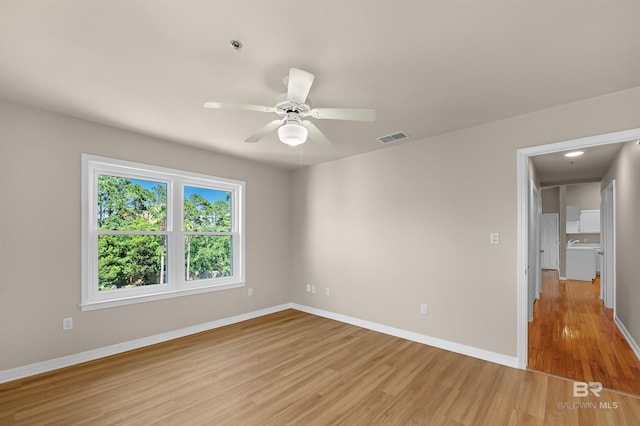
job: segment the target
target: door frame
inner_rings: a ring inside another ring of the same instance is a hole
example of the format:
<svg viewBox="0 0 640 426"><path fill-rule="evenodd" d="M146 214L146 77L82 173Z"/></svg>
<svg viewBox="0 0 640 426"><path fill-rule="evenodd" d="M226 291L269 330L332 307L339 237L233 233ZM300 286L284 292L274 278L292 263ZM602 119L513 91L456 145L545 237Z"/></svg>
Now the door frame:
<svg viewBox="0 0 640 426"><path fill-rule="evenodd" d="M606 308L613 309L613 316L617 319L616 310L616 299L615 295L616 281L616 246L615 242L616 238L615 213L616 180L613 178L601 192L601 228L601 242L600 249L604 254L601 265L601 289L600 296Z"/></svg>
<svg viewBox="0 0 640 426"><path fill-rule="evenodd" d="M529 167L529 157L580 148L585 148L602 145L626 142L635 139L640 139L640 128L621 131L574 139L561 142L535 146L517 150L516 156L517 166L517 191L518 213L518 249L517 282L517 368L526 369L528 361L528 308L527 303L528 279L527 275L528 253L528 236L529 224L528 218L529 206L528 202L530 172Z"/></svg>
<svg viewBox="0 0 640 426"><path fill-rule="evenodd" d="M527 318L529 322L533 321L533 307L536 300L539 299L541 279L540 239L540 228L541 200L540 191L533 180L529 179L529 204L528 215L529 223L529 236L534 238L528 241L528 278L527 301Z"/></svg>

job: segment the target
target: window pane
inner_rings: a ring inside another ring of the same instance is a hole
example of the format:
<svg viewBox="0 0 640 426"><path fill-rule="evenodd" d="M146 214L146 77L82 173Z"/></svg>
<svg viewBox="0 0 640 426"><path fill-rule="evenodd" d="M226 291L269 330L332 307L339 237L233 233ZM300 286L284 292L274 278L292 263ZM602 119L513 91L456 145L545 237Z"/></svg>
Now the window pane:
<svg viewBox="0 0 640 426"><path fill-rule="evenodd" d="M232 245L231 236L209 236L191 235L185 237L185 268L187 281L197 280L230 276L232 268Z"/></svg>
<svg viewBox="0 0 640 426"><path fill-rule="evenodd" d="M161 231L166 229L167 209L166 195L167 191L166 183L104 175L98 175L97 220L99 230L128 230Z"/></svg>
<svg viewBox="0 0 640 426"><path fill-rule="evenodd" d="M163 235L98 235L98 283L100 291L104 291L158 284L167 282L167 237Z"/></svg>
<svg viewBox="0 0 640 426"><path fill-rule="evenodd" d="M187 186L184 186L184 202L183 206L184 216L184 231L190 231L221 232L231 232L231 192Z"/></svg>

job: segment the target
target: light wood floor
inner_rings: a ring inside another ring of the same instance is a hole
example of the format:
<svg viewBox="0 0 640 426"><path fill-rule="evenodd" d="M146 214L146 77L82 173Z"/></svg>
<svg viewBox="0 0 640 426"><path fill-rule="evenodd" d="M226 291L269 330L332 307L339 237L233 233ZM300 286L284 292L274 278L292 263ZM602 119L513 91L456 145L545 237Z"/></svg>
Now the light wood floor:
<svg viewBox="0 0 640 426"><path fill-rule="evenodd" d="M0 385L0 425L57 425L323 425L334 424L357 425L387 424L458 425L619 425L632 424L640 418L640 399L607 391L596 397L577 398L572 396L572 382L545 374L509 368L293 310L287 310L275 314L30 378Z"/></svg>
<svg viewBox="0 0 640 426"><path fill-rule="evenodd" d="M529 368L580 381L600 381L604 387L640 395L640 362L613 321L613 310L605 309L599 297L599 277L594 282L569 280L559 281L557 271L545 270L542 275L541 298L534 303L534 321L529 324Z"/></svg>

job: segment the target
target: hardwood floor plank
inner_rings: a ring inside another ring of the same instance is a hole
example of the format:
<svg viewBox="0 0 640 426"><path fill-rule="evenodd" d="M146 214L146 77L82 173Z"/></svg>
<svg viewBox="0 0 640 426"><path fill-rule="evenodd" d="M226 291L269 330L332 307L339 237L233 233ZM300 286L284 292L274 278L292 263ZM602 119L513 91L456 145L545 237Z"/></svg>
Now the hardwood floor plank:
<svg viewBox="0 0 640 426"><path fill-rule="evenodd" d="M599 296L599 277L594 282L570 280L559 281L557 271L543 271L541 298L534 304L534 321L529 324L529 351L528 368L581 381L599 381L607 388L640 395L640 362L614 323L612 310L604 308Z"/></svg>
<svg viewBox="0 0 640 426"><path fill-rule="evenodd" d="M603 390L601 397L576 398L572 396L572 382L545 374L514 369L293 310L288 310L263 317L6 384L0 386L0 425L180 425L369 425L373 424L462 425L631 424L640 417L640 398ZM537 340L551 334L561 337L561 330L552 325L545 334L530 334ZM626 375L636 373L633 366L613 378L629 380ZM615 403L617 408L600 408L599 402ZM613 351L609 356L611 366L619 362ZM572 407L580 403L597 404L589 407ZM536 359L546 360L547 354Z"/></svg>

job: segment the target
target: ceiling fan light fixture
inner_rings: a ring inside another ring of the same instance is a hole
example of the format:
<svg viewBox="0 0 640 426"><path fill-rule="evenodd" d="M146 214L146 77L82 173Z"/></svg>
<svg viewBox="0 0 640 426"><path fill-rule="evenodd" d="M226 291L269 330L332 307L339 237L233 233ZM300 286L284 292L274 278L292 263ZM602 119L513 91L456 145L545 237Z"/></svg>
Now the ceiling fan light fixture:
<svg viewBox="0 0 640 426"><path fill-rule="evenodd" d="M276 113L281 119L271 121L247 138L244 142L253 143L257 142L268 134L277 129L280 141L290 146L302 145L310 135L310 141L317 144L327 146L331 144L329 140L312 121L303 119L309 117L324 120L328 119L358 121L375 121L375 111L368 109L329 108L311 108L308 95L315 76L309 72L295 68L291 68L285 82L288 91L278 97L274 106L267 106L248 104L209 101L204 103L204 108L242 110ZM235 49L242 49L242 43L236 40L230 40L231 46Z"/></svg>
<svg viewBox="0 0 640 426"><path fill-rule="evenodd" d="M280 141L290 146L296 146L301 144L305 142L308 136L308 132L306 128L300 124L293 122L289 122L284 124L278 128L278 134Z"/></svg>

